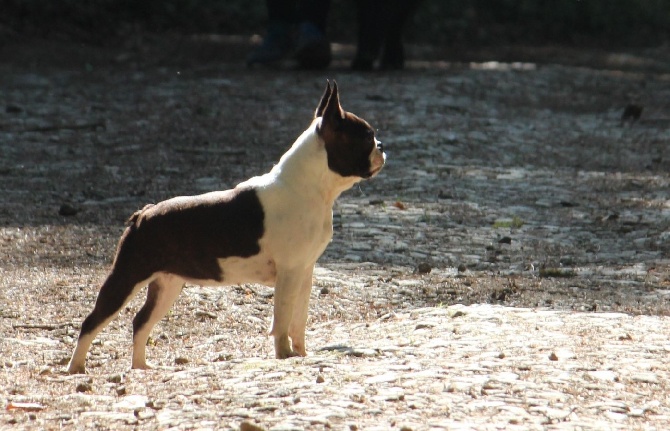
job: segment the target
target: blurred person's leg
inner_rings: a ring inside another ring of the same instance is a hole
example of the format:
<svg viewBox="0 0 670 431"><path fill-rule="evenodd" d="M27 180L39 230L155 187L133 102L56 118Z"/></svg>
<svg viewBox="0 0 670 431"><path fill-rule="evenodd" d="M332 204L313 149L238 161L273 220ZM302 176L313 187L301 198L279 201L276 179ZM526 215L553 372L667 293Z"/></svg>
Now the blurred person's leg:
<svg viewBox="0 0 670 431"><path fill-rule="evenodd" d="M300 67L308 69L319 69L327 67L330 63L331 59L331 54L330 43L326 36L326 31L327 21L330 5L330 0L303 0L298 2L298 15L299 21L295 57Z"/></svg>
<svg viewBox="0 0 670 431"><path fill-rule="evenodd" d="M296 0L266 0L266 4L268 12L268 24L267 31L262 43L251 52L247 59L247 65L260 64L269 64L277 62L287 57L292 53L294 45L293 36L293 29L296 24L296 19L298 15Z"/></svg>

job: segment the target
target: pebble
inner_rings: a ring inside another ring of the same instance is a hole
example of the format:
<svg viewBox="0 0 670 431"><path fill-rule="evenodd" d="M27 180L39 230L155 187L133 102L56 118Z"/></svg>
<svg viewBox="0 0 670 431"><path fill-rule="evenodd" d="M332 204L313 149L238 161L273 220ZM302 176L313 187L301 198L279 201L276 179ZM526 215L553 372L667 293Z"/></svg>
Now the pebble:
<svg viewBox="0 0 670 431"><path fill-rule="evenodd" d="M247 421L243 421L240 425L240 431L265 431L265 428Z"/></svg>
<svg viewBox="0 0 670 431"><path fill-rule="evenodd" d="M93 389L92 384L89 382L83 382L77 384L75 390L78 392L82 393L87 392L91 392Z"/></svg>
<svg viewBox="0 0 670 431"><path fill-rule="evenodd" d="M5 112L11 114L16 114L21 113L23 112L23 108L17 105L12 104L8 104L5 108Z"/></svg>
<svg viewBox="0 0 670 431"><path fill-rule="evenodd" d="M114 408L119 409L135 410L140 408L144 408L148 401L148 397L145 395L135 394L130 395L126 395L124 396L114 404Z"/></svg>
<svg viewBox="0 0 670 431"><path fill-rule="evenodd" d="M107 379L108 382L113 383L121 383L122 379L122 375L120 374L112 374L114 375L110 375Z"/></svg>
<svg viewBox="0 0 670 431"><path fill-rule="evenodd" d="M351 356L358 357L371 357L376 356L380 353L378 351L374 349L356 348L351 348L346 351L346 354Z"/></svg>
<svg viewBox="0 0 670 431"><path fill-rule="evenodd" d="M659 382L657 374L656 374L652 372L639 372L641 373L636 373L632 375L631 374L631 379L635 382L643 383L658 384Z"/></svg>
<svg viewBox="0 0 670 431"><path fill-rule="evenodd" d="M420 274L428 274L432 271L432 267L429 263L425 262L421 262L417 267L417 272Z"/></svg>
<svg viewBox="0 0 670 431"><path fill-rule="evenodd" d="M60 206L59 211L58 210L59 215L68 217L69 216L74 216L78 213L78 209L73 206L70 204L65 203Z"/></svg>
<svg viewBox="0 0 670 431"><path fill-rule="evenodd" d="M594 380L601 381L614 381L618 380L617 374L611 371L589 371L588 370L587 375Z"/></svg>

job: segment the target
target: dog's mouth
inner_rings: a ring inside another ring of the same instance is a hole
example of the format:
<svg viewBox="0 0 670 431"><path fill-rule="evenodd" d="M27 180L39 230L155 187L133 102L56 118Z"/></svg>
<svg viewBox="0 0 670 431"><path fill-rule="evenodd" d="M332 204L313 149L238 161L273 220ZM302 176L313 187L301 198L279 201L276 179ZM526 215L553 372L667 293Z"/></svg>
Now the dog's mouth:
<svg viewBox="0 0 670 431"><path fill-rule="evenodd" d="M383 165L371 170L366 178L371 178L375 176L382 170L383 166Z"/></svg>
<svg viewBox="0 0 670 431"><path fill-rule="evenodd" d="M380 151L373 153L371 163L372 167L365 177L367 179L371 178L377 175L383 168L385 164L386 158L386 154Z"/></svg>

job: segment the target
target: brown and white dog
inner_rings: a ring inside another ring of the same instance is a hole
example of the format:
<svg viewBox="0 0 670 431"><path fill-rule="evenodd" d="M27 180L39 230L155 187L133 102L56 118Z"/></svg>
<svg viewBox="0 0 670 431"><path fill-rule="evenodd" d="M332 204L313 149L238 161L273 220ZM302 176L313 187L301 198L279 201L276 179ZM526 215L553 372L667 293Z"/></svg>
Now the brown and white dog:
<svg viewBox="0 0 670 431"><path fill-rule="evenodd" d="M84 373L87 353L94 338L139 290L148 285L147 300L133 320L133 343L132 368L147 369L145 346L155 324L164 317L179 295L185 282L203 285L233 285L241 283L258 283L275 287L273 329L276 358L306 356L305 331L314 265L332 238L332 210L335 199L344 191L363 179L371 178L381 170L385 162L385 155L372 127L363 119L341 109L336 83L328 84L310 125L268 174L249 179L230 190L213 192L197 196L178 197L145 207L133 214L119 242L111 271L101 287L93 310L83 322L79 338L68 367L68 373Z"/></svg>

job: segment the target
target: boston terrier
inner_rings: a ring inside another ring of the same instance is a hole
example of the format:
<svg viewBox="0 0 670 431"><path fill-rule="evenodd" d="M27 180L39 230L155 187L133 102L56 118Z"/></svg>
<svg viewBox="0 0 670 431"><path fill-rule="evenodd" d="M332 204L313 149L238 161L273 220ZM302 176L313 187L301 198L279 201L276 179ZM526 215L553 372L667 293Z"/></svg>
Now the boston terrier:
<svg viewBox="0 0 670 431"><path fill-rule="evenodd" d="M185 282L201 285L234 285L242 283L261 283L275 288L272 330L276 359L306 355L305 332L314 265L333 237L332 210L336 197L360 181L374 177L384 166L386 157L372 127L363 119L341 108L336 82L328 83L312 122L269 173L249 179L230 190L212 192L196 196L178 197L146 206L132 215L119 242L111 271L102 285L93 309L83 322L77 343L68 366L68 373L84 373L86 356L94 338L144 286L148 285L147 300L133 319L133 340L132 369L147 369L145 346L153 326L164 317L179 295Z"/></svg>

